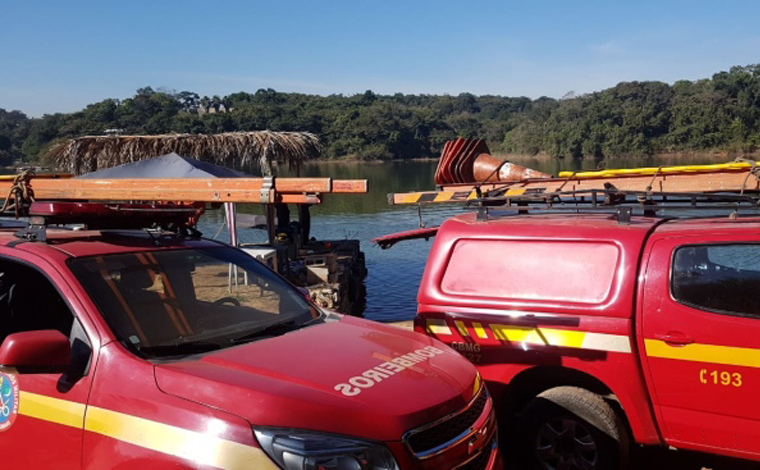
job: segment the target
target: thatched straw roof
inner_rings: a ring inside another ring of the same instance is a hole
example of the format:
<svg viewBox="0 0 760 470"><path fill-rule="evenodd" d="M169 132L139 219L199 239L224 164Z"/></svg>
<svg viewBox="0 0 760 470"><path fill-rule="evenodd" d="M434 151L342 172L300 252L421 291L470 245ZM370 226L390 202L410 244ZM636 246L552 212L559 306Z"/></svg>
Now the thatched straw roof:
<svg viewBox="0 0 760 470"><path fill-rule="evenodd" d="M298 168L303 161L318 156L321 150L321 145L316 135L305 132L288 132L254 131L213 134L175 134L140 136L87 136L74 139L55 146L46 154L46 158L55 163L60 170L76 174L81 174L164 155L173 152L185 156L231 168L244 169L259 167L264 175L271 175L271 161L287 162L292 167Z"/></svg>

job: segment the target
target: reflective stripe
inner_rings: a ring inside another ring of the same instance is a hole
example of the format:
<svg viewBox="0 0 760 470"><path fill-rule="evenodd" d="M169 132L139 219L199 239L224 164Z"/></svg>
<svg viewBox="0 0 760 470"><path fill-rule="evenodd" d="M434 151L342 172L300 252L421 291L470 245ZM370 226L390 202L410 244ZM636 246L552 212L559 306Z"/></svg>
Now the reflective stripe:
<svg viewBox="0 0 760 470"><path fill-rule="evenodd" d="M85 410L86 406L81 403L49 397L21 390L19 394L19 414L26 416L67 426L79 428L83 427Z"/></svg>
<svg viewBox="0 0 760 470"><path fill-rule="evenodd" d="M190 460L197 463L225 469L278 469L260 449L220 438L208 434L192 431L182 428L96 407L88 407L85 425L86 430L148 449Z"/></svg>
<svg viewBox="0 0 760 470"><path fill-rule="evenodd" d="M443 202L455 202L476 199L478 196L476 191L432 191L428 192L423 192L409 193L396 196L401 196L400 202L396 202L396 204L407 204Z"/></svg>
<svg viewBox="0 0 760 470"><path fill-rule="evenodd" d="M25 391L21 390L19 394L19 414L28 417L92 432L147 449L189 460L199 464L212 466L223 469L235 470L252 469L277 470L278 468L259 448L216 437L211 434L194 431L113 411Z"/></svg>
<svg viewBox="0 0 760 470"><path fill-rule="evenodd" d="M473 322L473 330L474 328L476 334L479 338L486 339L488 338L487 334L481 323L475 322Z"/></svg>
<svg viewBox="0 0 760 470"><path fill-rule="evenodd" d="M681 346L670 346L664 341L652 339L645 339L646 354L651 357L728 365L760 368L760 349L716 345L704 344L689 344Z"/></svg>
<svg viewBox="0 0 760 470"><path fill-rule="evenodd" d="M487 339L489 328L496 340L514 343L582 349L626 353L631 353L631 346L629 336L612 334L527 326L504 325L494 323L488 324L484 327L482 323L471 322L477 338ZM434 334L451 335L452 330L443 319L434 319L427 319L428 330ZM464 321L455 320L456 329L462 337L471 336Z"/></svg>
<svg viewBox="0 0 760 470"><path fill-rule="evenodd" d="M588 332L586 333L581 347L584 349L600 350L612 352L631 353L631 348L629 337L623 335L601 334L599 333Z"/></svg>
<svg viewBox="0 0 760 470"><path fill-rule="evenodd" d="M453 193L449 192L441 192L436 195L434 202L444 202L450 200L453 195Z"/></svg>
<svg viewBox="0 0 760 470"><path fill-rule="evenodd" d="M495 337L504 341L551 346L577 348L582 348L583 343L586 333L582 331L553 329L549 328L523 327L491 324L491 329L494 333Z"/></svg>
<svg viewBox="0 0 760 470"><path fill-rule="evenodd" d="M427 319L427 328L429 332L436 335L440 334L445 335L450 335L453 333L445 320L439 319Z"/></svg>
<svg viewBox="0 0 760 470"><path fill-rule="evenodd" d="M461 336L466 337L464 336L469 336L469 333L464 322L456 320L455 322L455 326L456 326L458 331Z"/></svg>

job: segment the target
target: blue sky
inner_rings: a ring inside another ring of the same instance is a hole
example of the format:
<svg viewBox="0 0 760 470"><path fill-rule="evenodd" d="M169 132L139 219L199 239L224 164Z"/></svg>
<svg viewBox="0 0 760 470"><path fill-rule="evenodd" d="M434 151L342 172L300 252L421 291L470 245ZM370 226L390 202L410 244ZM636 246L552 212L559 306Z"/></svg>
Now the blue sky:
<svg viewBox="0 0 760 470"><path fill-rule="evenodd" d="M262 89L319 94L354 94L370 89L378 93L487 94L560 97L572 91L578 94L604 89L621 81L699 79L735 65L760 64L760 1L580 1L556 0L514 1L394 0L374 1L216 1L128 0L71 1L0 0L0 109L18 109L30 115L78 110L91 103L108 98L127 98L142 86L194 91L204 96Z"/></svg>

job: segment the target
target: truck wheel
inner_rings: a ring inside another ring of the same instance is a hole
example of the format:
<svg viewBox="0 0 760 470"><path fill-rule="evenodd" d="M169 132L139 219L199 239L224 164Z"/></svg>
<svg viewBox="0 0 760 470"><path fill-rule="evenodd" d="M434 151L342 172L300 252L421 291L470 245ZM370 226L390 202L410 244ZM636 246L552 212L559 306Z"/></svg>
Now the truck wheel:
<svg viewBox="0 0 760 470"><path fill-rule="evenodd" d="M584 389L576 387L563 386L548 390L540 394L528 404L521 416L522 427L517 432L522 436L521 451L523 457L535 470L616 470L624 468L627 459L628 443L627 433L621 421L614 411L601 396Z"/></svg>

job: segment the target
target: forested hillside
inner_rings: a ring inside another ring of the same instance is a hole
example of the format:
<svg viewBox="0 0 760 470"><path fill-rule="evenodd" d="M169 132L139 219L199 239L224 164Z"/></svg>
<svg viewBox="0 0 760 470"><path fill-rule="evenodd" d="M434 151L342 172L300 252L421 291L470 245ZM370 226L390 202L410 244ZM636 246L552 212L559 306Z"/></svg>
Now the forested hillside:
<svg viewBox="0 0 760 470"><path fill-rule="evenodd" d="M370 91L354 96L333 95L319 96L260 89L254 93L240 92L223 97L201 97L195 93L141 88L133 97L121 100L109 99L90 105L78 113L45 115L41 118L29 118L21 112L0 109L0 164L37 161L51 143L72 137L103 134L107 129L117 129L126 134L189 133L211 133L241 130L310 131L318 135L325 146L324 158L399 159L437 156L445 141L459 136L485 139L493 151L533 155L541 153L556 157L651 155L659 153L720 150L737 153L754 152L760 148L760 65L750 65L715 74L712 78L695 81L679 81L672 85L660 82L625 82L600 92L564 99L489 96L459 95L378 95Z"/></svg>

